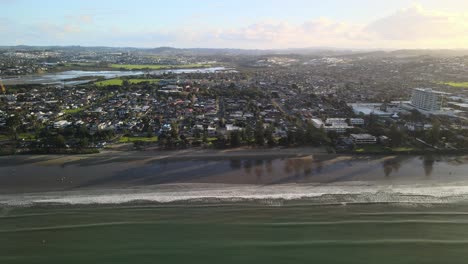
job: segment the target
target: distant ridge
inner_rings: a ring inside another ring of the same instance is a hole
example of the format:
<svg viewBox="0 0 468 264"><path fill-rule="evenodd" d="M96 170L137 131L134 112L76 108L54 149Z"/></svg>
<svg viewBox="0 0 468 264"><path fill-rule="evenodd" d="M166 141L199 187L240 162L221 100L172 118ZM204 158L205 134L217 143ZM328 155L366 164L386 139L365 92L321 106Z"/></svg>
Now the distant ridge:
<svg viewBox="0 0 468 264"><path fill-rule="evenodd" d="M362 56L385 57L407 57L428 56L445 57L468 56L468 49L402 49L396 50L374 49L345 49L329 47L296 48L284 49L246 49L224 48L184 48L166 47L146 48L124 47L88 46L39 46L20 45L16 46L0 46L0 52L8 50L19 51L49 51L70 50L80 52L90 51L91 50L101 52L137 52L158 55L196 55L201 56L224 55L305 55L328 56L353 56L357 55Z"/></svg>

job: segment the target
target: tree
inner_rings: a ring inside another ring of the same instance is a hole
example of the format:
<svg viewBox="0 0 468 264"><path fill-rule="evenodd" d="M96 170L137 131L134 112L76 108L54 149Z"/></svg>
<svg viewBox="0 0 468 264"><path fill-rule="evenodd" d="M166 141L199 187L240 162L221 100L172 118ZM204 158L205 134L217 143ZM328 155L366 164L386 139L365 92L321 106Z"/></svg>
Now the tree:
<svg viewBox="0 0 468 264"><path fill-rule="evenodd" d="M21 124L21 120L19 116L17 115L13 115L9 117L8 117L6 121L6 125L9 130L10 133L14 138L16 140L18 139L18 135L17 131L19 126L20 128Z"/></svg>
<svg viewBox="0 0 468 264"><path fill-rule="evenodd" d="M440 127L441 125L439 120L435 119L432 124L432 128L429 132L429 134L428 138L430 143L434 145L438 143L440 138Z"/></svg>
<svg viewBox="0 0 468 264"><path fill-rule="evenodd" d="M147 139L148 138L152 138L154 135L153 131L152 130L148 130L146 134Z"/></svg>
<svg viewBox="0 0 468 264"><path fill-rule="evenodd" d="M251 144L251 143L253 139L254 130L253 130L251 125L250 124L246 126L245 129L242 134L243 136L242 140L243 140L249 144Z"/></svg>
<svg viewBox="0 0 468 264"><path fill-rule="evenodd" d="M225 148L226 146L226 141L225 137L221 134L218 134L217 137L216 144L218 148Z"/></svg>
<svg viewBox="0 0 468 264"><path fill-rule="evenodd" d="M206 129L203 130L203 135L202 139L203 143L208 143L208 134Z"/></svg>
<svg viewBox="0 0 468 264"><path fill-rule="evenodd" d="M270 127L269 126L265 132L266 140L267 140L267 144L271 147L276 145L277 144L276 140L273 135L273 129Z"/></svg>
<svg viewBox="0 0 468 264"><path fill-rule="evenodd" d="M195 139L200 139L201 137L200 129L196 128L195 130L194 128L193 135Z"/></svg>
<svg viewBox="0 0 468 264"><path fill-rule="evenodd" d="M298 127L294 132L294 138L295 142L293 143L300 144L304 144L306 140L305 137L305 132L303 128L302 127Z"/></svg>
<svg viewBox="0 0 468 264"><path fill-rule="evenodd" d="M231 131L230 136L230 143L231 147L236 147L240 146L241 141L240 132L238 131Z"/></svg>
<svg viewBox="0 0 468 264"><path fill-rule="evenodd" d="M287 133L287 137L285 141L282 142L286 144L288 145L292 145L296 144L296 142L295 131L292 130L288 130Z"/></svg>
<svg viewBox="0 0 468 264"><path fill-rule="evenodd" d="M79 142L80 147L83 148L87 148L89 146L89 142L88 138L84 137L86 138L81 139Z"/></svg>
<svg viewBox="0 0 468 264"><path fill-rule="evenodd" d="M178 126L178 124L176 123L172 123L171 126L171 138L175 140L177 140L179 135Z"/></svg>
<svg viewBox="0 0 468 264"><path fill-rule="evenodd" d="M423 114L416 109L412 109L410 112L410 116L409 117L410 121L415 122L419 122L420 120L424 120L424 118L425 118Z"/></svg>
<svg viewBox="0 0 468 264"><path fill-rule="evenodd" d="M373 113L371 113L368 118L367 123L367 127L370 129L374 129L377 125L378 127L378 118L379 120L378 116Z"/></svg>
<svg viewBox="0 0 468 264"><path fill-rule="evenodd" d="M330 139L333 143L335 141L339 138L339 134L335 131L329 131L327 134Z"/></svg>
<svg viewBox="0 0 468 264"><path fill-rule="evenodd" d="M126 79L125 78L122 82L122 86L127 89L130 85L130 82Z"/></svg>
<svg viewBox="0 0 468 264"><path fill-rule="evenodd" d="M258 121L255 130L255 141L257 145L263 146L265 142L265 133L263 125L264 124L260 121Z"/></svg>
<svg viewBox="0 0 468 264"><path fill-rule="evenodd" d="M54 139L54 146L57 148L65 148L66 146L66 142L64 136L61 135L57 135Z"/></svg>
<svg viewBox="0 0 468 264"><path fill-rule="evenodd" d="M391 140L391 144L393 147L397 147L401 145L404 137L404 135L398 128L395 124L390 127L389 135L388 133L388 135Z"/></svg>

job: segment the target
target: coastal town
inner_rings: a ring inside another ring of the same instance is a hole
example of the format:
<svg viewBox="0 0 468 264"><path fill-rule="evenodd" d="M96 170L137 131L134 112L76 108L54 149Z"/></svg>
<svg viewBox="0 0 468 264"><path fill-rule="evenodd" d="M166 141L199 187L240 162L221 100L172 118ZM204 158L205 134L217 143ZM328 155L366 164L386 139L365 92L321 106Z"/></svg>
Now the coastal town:
<svg viewBox="0 0 468 264"><path fill-rule="evenodd" d="M387 153L462 152L468 149L468 57L463 54L416 53L409 51L334 54L326 51L307 54L240 54L236 51L225 52L209 51L188 52L169 49L153 50L128 50L96 48L24 49L16 47L0 49L0 72L2 89L0 95L0 142L2 154L35 153L94 153L104 150L172 150L192 148L210 149L249 148L288 148L309 146L331 153Z"/></svg>
<svg viewBox="0 0 468 264"><path fill-rule="evenodd" d="M132 264L242 264L467 264L468 253L468 0L327 1L293 0L218 1L90 0L0 0L0 137L0 264Z"/></svg>

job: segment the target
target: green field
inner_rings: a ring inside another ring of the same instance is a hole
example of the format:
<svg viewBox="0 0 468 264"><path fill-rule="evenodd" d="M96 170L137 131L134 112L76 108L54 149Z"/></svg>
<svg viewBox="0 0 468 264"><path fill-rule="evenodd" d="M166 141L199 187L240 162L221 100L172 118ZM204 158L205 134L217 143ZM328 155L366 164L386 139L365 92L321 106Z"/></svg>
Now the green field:
<svg viewBox="0 0 468 264"><path fill-rule="evenodd" d="M417 149L410 147L402 147L392 148L379 145L362 145L364 146L360 146L356 149L355 150L356 153L378 153L397 152L409 152L414 151Z"/></svg>
<svg viewBox="0 0 468 264"><path fill-rule="evenodd" d="M121 137L118 142L121 143L127 143L142 142L153 143L158 141L158 137L155 136L151 137L129 137L123 136L125 137Z"/></svg>
<svg viewBox="0 0 468 264"><path fill-rule="evenodd" d="M77 108L75 109L66 109L62 111L66 114L75 114L79 113L85 109L81 108Z"/></svg>
<svg viewBox="0 0 468 264"><path fill-rule="evenodd" d="M75 63L71 62L70 63L66 63L63 65L67 67L78 66L96 66L97 63L95 62L79 62Z"/></svg>
<svg viewBox="0 0 468 264"><path fill-rule="evenodd" d="M29 133L25 132L23 133L18 133L18 136L17 134L18 139L35 139L35 137L34 133ZM0 134L0 141L9 140L14 139L14 136L4 135L6 134Z"/></svg>
<svg viewBox="0 0 468 264"><path fill-rule="evenodd" d="M107 80L95 82L95 85L103 87L106 86L122 86L123 84L123 80L121 79L111 79ZM130 79L128 80L130 84L137 84L145 82L154 83L159 83L160 79Z"/></svg>
<svg viewBox="0 0 468 264"><path fill-rule="evenodd" d="M29 133L25 132L23 133L19 133L18 136L19 139L35 139L35 137L34 133Z"/></svg>
<svg viewBox="0 0 468 264"><path fill-rule="evenodd" d="M110 66L111 68L115 68L129 70L134 70L149 69L153 70L170 69L193 68L202 68L211 67L211 65L207 64L192 64L172 65L148 65L128 64L111 64Z"/></svg>
<svg viewBox="0 0 468 264"><path fill-rule="evenodd" d="M444 84L452 87L461 88L468 88L468 82L443 82L439 84Z"/></svg>

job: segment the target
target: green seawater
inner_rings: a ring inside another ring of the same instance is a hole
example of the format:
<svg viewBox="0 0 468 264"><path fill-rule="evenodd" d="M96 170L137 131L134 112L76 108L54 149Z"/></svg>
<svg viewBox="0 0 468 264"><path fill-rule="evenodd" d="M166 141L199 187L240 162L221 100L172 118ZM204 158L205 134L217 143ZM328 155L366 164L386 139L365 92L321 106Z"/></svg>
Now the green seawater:
<svg viewBox="0 0 468 264"><path fill-rule="evenodd" d="M176 205L147 205L76 207L68 206L25 208L3 208L0 212L0 263L48 263L204 263L360 263L468 263L468 205L399 206L395 205L372 205L322 206L302 204L290 204L279 206L272 206L256 204L231 204L213 205L188 203Z"/></svg>

